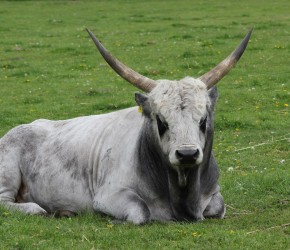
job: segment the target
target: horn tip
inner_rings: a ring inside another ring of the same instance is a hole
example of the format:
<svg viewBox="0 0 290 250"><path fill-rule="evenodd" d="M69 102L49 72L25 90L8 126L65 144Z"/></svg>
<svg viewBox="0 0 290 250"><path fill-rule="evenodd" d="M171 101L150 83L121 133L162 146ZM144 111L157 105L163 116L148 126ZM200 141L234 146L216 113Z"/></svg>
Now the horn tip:
<svg viewBox="0 0 290 250"><path fill-rule="evenodd" d="M90 29L86 28L85 29L91 37L94 36L92 32L91 33Z"/></svg>
<svg viewBox="0 0 290 250"><path fill-rule="evenodd" d="M248 32L247 36L245 37L249 38L250 38L250 37L252 34L254 27L251 27Z"/></svg>
<svg viewBox="0 0 290 250"><path fill-rule="evenodd" d="M250 29L247 34L244 38L240 44L237 48L231 55L232 58L236 58L235 59L237 62L243 54L247 46L253 31L253 27L251 28Z"/></svg>
<svg viewBox="0 0 290 250"><path fill-rule="evenodd" d="M100 42L95 36L93 33L94 32L91 32L87 27L86 30L93 41L99 50L100 50L101 47L103 47Z"/></svg>

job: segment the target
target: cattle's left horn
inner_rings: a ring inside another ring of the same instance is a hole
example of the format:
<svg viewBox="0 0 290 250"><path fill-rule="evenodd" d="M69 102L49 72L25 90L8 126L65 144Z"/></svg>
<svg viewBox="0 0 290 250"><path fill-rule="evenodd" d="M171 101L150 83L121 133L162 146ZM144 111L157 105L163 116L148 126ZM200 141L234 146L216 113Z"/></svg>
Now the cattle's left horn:
<svg viewBox="0 0 290 250"><path fill-rule="evenodd" d="M156 85L155 81L140 74L131 69L112 56L100 42L89 29L86 29L101 54L106 61L116 73L117 73L123 78L138 88L146 92L150 92Z"/></svg>
<svg viewBox="0 0 290 250"><path fill-rule="evenodd" d="M199 79L206 84L208 90L212 87L229 72L231 68L235 66L235 65L243 54L246 48L251 35L253 29L251 29L245 37L240 44L230 55L211 70L200 77Z"/></svg>

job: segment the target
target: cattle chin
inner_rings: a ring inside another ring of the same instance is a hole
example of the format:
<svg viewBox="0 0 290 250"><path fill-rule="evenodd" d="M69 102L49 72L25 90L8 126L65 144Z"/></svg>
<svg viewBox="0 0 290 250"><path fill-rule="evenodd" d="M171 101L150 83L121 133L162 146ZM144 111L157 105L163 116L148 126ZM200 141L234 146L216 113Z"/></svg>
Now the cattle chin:
<svg viewBox="0 0 290 250"><path fill-rule="evenodd" d="M175 169L178 175L178 185L181 187L186 187L187 185L187 178L191 168L190 167L184 168L186 167L179 167L175 168Z"/></svg>

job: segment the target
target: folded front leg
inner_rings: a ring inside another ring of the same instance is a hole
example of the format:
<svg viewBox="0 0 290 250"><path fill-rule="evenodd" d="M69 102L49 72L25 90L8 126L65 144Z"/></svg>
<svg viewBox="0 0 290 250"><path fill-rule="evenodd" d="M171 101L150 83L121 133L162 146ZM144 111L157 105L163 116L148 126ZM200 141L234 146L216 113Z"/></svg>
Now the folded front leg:
<svg viewBox="0 0 290 250"><path fill-rule="evenodd" d="M146 223L150 221L150 212L148 207L145 202L134 190L130 189L122 189L111 194L104 194L104 192L98 192L94 199L94 203L93 207L95 212L101 212L112 216L116 218L121 220L125 220L131 222L135 224L142 224Z"/></svg>
<svg viewBox="0 0 290 250"><path fill-rule="evenodd" d="M224 205L224 201L223 197L219 191L212 196L210 201L205 210L203 213L204 216L208 218L224 218L224 217L226 210Z"/></svg>

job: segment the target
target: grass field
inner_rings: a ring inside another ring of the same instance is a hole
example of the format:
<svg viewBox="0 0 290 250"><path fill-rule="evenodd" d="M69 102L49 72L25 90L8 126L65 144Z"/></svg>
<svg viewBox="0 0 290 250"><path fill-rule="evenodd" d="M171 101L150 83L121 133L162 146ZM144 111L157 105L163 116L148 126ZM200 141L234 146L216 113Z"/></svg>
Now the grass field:
<svg viewBox="0 0 290 250"><path fill-rule="evenodd" d="M187 75L198 77L227 56L251 27L255 28L247 50L235 69L219 83L219 99L216 111L216 129L214 149L220 168L220 183L227 207L227 214L225 220L206 220L199 223L175 223L169 224L153 223L143 226L136 226L129 224L113 224L111 218L88 214L69 219L56 219L28 216L0 208L0 249L290 249L290 120L289 116L290 102L290 4L288 0L272 1L268 0L226 1L218 0L198 1L116 1L0 1L0 137L17 124L27 123L39 118L64 119L85 115L98 114L133 106L135 89L115 74L102 59L85 31L85 27L90 28L116 57L139 72L154 79L179 79Z"/></svg>

